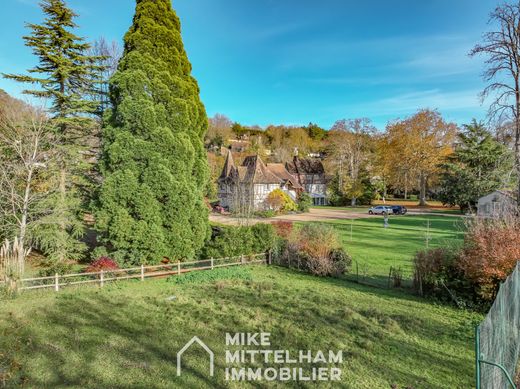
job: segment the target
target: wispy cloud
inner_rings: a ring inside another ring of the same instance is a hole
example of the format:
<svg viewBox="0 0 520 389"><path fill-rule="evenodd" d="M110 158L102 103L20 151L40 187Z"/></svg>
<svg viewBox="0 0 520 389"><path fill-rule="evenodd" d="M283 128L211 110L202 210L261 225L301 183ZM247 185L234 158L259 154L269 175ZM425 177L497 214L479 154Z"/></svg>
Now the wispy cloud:
<svg viewBox="0 0 520 389"><path fill-rule="evenodd" d="M449 113L464 110L472 110L481 108L481 104L478 95L480 90L470 89L458 91L445 91L438 89L430 89L428 90L420 90L403 93L363 102L360 102L352 104L348 103L331 107L329 111L336 113L337 117L351 117L366 116L377 118L392 116L396 118L405 116L415 113L418 109L425 108L438 109L442 112Z"/></svg>

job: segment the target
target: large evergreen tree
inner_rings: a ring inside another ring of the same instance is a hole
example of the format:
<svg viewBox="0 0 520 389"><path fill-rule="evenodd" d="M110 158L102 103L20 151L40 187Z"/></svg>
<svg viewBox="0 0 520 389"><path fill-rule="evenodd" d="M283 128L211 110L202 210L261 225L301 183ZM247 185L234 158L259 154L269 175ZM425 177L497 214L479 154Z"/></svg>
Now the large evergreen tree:
<svg viewBox="0 0 520 389"><path fill-rule="evenodd" d="M511 175L513 168L512 156L505 146L493 139L492 135L482 124L474 121L470 124L464 126L464 131L458 134L459 141L454 153L449 157L449 161L444 166L444 170L441 176L441 188L440 199L446 204L460 206L462 212L474 210L479 198L493 191L511 185Z"/></svg>
<svg viewBox="0 0 520 389"><path fill-rule="evenodd" d="M154 263L165 257L175 260L194 257L208 237L209 228L203 194L208 174L207 161L202 141L207 128L207 118L204 107L200 100L197 82L191 75L191 67L182 43L179 20L172 8L170 0L137 0L136 11L132 25L125 36L124 52L117 71L111 79L110 86L113 109L103 131L103 155L100 168L105 178L98 197L96 221L101 241L112 256L121 262L138 263Z"/></svg>
<svg viewBox="0 0 520 389"><path fill-rule="evenodd" d="M41 223L35 234L35 239L39 241L40 247L50 258L61 261L78 258L85 247L78 239L82 234L83 229L82 216L82 199L79 192L84 182L82 178L88 166L85 162L84 154L87 144L86 140L95 123L91 116L96 110L97 103L90 98L100 69L96 64L98 57L87 55L90 45L74 33L76 15L63 0L43 0L40 5L45 17L43 24L28 24L31 34L23 37L27 45L39 59L38 65L31 69L24 75L4 74L4 77L35 86L33 89L25 89L24 93L44 99L50 103L49 111L58 142L58 167L55 179L48 182L57 186L56 195L48 198L48 214L45 223Z"/></svg>

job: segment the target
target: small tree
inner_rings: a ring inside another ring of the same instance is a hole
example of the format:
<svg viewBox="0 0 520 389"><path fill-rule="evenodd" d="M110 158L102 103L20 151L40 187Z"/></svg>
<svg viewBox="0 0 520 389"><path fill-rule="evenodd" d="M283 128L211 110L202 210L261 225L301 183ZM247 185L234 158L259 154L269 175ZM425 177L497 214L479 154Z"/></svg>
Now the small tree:
<svg viewBox="0 0 520 389"><path fill-rule="evenodd" d="M49 202L56 194L56 187L53 181L56 177L56 141L50 122L44 113L15 100L10 100L0 110L0 175L0 235L7 239L17 238L17 252L20 256L25 252L25 248L35 244L46 253L49 244L46 232L49 225L55 225L67 221L62 219L67 216L55 214L54 208L48 206Z"/></svg>
<svg viewBox="0 0 520 389"><path fill-rule="evenodd" d="M310 195L306 192L301 192L298 198L298 211L303 212L309 212L309 210L312 204L312 199Z"/></svg>

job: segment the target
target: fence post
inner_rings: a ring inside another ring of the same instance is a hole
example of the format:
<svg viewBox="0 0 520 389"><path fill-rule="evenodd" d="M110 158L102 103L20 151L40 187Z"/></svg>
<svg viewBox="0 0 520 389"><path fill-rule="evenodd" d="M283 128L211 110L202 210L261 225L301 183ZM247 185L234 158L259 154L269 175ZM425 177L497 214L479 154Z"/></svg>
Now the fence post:
<svg viewBox="0 0 520 389"><path fill-rule="evenodd" d="M214 267L214 259L215 258L211 257L211 268L213 271Z"/></svg>
<svg viewBox="0 0 520 389"><path fill-rule="evenodd" d="M58 292L59 290L59 277L58 273L55 273L55 291Z"/></svg>
<svg viewBox="0 0 520 389"><path fill-rule="evenodd" d="M141 264L141 281L144 281L144 264Z"/></svg>
<svg viewBox="0 0 520 389"><path fill-rule="evenodd" d="M241 264L243 265L245 263L244 259L244 255L242 253L241 258Z"/></svg>
<svg viewBox="0 0 520 389"><path fill-rule="evenodd" d="M268 252L268 265L271 265L272 263L272 252L270 249Z"/></svg>
<svg viewBox="0 0 520 389"><path fill-rule="evenodd" d="M481 389L480 376L480 340L479 325L478 325L476 326L475 327L475 371L476 385L476 389Z"/></svg>
<svg viewBox="0 0 520 389"><path fill-rule="evenodd" d="M101 270L100 275L100 286L103 287L104 285L104 272L105 271Z"/></svg>
<svg viewBox="0 0 520 389"><path fill-rule="evenodd" d="M177 274L180 275L181 270L180 261L178 261L177 264Z"/></svg>

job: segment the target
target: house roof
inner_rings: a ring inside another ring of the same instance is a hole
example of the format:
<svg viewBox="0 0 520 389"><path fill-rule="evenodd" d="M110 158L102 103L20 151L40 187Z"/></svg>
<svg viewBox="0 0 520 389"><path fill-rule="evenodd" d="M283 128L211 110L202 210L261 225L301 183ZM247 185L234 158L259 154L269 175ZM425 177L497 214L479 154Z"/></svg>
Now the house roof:
<svg viewBox="0 0 520 389"><path fill-rule="evenodd" d="M493 195L497 196L498 195L503 196L510 199L514 201L516 201L517 197L517 193L515 191L504 189L500 189L502 190L496 190L484 196L483 196L478 200L480 201L484 199Z"/></svg>
<svg viewBox="0 0 520 389"><path fill-rule="evenodd" d="M319 159L307 158L302 159L296 156L295 155L292 162L287 162L286 165L288 171L293 174L324 174L324 168L322 163Z"/></svg>
<svg viewBox="0 0 520 389"><path fill-rule="evenodd" d="M257 184L282 184L288 182L290 182L295 189L301 189L297 179L288 172L284 165L279 163L271 164L265 164L261 158L257 155L249 156L245 158L241 166L235 166L231 151L229 151L221 174L219 180L238 177L241 182Z"/></svg>
<svg viewBox="0 0 520 389"><path fill-rule="evenodd" d="M224 167L221 174L219 178L220 179L226 178L232 174L232 171L235 167L235 165L231 150L229 150L225 161Z"/></svg>

